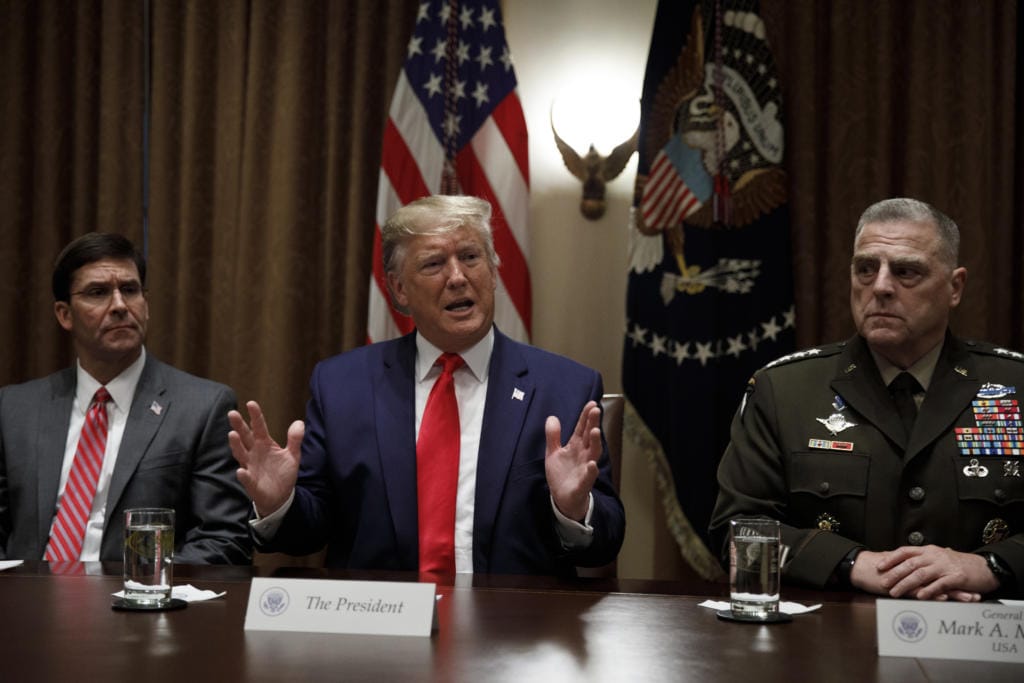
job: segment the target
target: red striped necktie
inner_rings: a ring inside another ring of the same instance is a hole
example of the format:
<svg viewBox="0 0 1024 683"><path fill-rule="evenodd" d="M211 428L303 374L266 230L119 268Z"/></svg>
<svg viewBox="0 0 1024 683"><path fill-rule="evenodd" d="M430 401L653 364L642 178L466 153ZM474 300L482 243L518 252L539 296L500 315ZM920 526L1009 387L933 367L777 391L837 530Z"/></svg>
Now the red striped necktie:
<svg viewBox="0 0 1024 683"><path fill-rule="evenodd" d="M442 372L430 392L421 422L417 445L417 485L419 548L419 572L455 574L454 545L455 507L457 493L461 435L458 408L454 387L453 372L465 363L457 354L443 353L437 362L442 365Z"/></svg>
<svg viewBox="0 0 1024 683"><path fill-rule="evenodd" d="M104 387L99 387L87 412L74 457L44 557L48 561L70 562L79 560L83 544L86 528L102 467L108 431L108 419L106 405L112 398Z"/></svg>

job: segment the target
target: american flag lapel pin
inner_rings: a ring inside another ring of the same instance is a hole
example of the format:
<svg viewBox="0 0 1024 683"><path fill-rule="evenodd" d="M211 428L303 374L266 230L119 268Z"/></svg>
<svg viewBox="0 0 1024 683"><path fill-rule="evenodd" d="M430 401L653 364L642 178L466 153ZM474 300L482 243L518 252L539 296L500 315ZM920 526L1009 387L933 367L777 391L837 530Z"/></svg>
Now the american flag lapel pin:
<svg viewBox="0 0 1024 683"><path fill-rule="evenodd" d="M513 400L523 401L525 395L523 391L518 388L514 388L512 395Z"/></svg>
<svg viewBox="0 0 1024 683"><path fill-rule="evenodd" d="M163 410L163 406L154 400L151 405L150 409L155 415L160 416Z"/></svg>

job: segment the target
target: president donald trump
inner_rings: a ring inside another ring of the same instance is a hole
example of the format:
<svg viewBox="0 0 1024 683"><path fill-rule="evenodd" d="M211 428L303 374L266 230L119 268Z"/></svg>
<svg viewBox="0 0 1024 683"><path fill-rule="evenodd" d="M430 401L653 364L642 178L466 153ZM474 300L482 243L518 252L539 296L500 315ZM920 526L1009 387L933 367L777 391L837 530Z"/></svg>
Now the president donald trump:
<svg viewBox="0 0 1024 683"><path fill-rule="evenodd" d="M237 476L255 504L254 534L262 549L305 555L327 545L326 563L331 567L408 570L444 576L456 572L574 575L576 566L600 566L615 559L624 537L624 510L611 483L608 456L600 426L601 375L570 360L509 339L493 324L498 262L490 227L491 206L481 198L431 195L399 209L381 229L384 268L395 308L412 316L416 330L399 339L369 345L319 362L312 375L306 421L291 424L284 447L272 440L257 402L248 402L249 423L236 411L230 412L230 447L240 466Z"/></svg>

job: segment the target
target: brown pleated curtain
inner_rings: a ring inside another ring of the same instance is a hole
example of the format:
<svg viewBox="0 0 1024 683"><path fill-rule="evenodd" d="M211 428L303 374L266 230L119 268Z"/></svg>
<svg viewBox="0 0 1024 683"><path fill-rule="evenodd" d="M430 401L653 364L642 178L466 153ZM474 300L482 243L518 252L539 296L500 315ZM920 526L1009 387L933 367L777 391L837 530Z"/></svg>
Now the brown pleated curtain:
<svg viewBox="0 0 1024 683"><path fill-rule="evenodd" d="M415 0L187 2L152 0L150 7L152 122L150 134L149 287L151 318L147 347L154 355L181 368L232 385L241 400L259 399L277 435L303 414L309 376L316 360L363 343L381 137L389 102L418 5ZM144 58L144 0L85 2L12 0L0 3L0 108L0 225L5 238L0 244L0 385L48 374L71 361L70 347L54 321L49 281L54 256L69 239L90 230L121 231L142 245Z"/></svg>
<svg viewBox="0 0 1024 683"><path fill-rule="evenodd" d="M149 240L151 321L148 349L168 363L234 386L241 400L260 399L276 435L302 415L310 372L316 360L363 343L381 134L418 0L151 0L152 108ZM1015 2L940 0L761 0L784 92L799 344L808 346L852 333L847 300L852 227L864 206L888 195L912 195L934 203L956 219L963 230L962 260L970 271L966 299L953 320L958 332L1021 348L1024 257L1020 19ZM118 230L142 244L143 57L145 0L67 1L0 0L0 381L0 385L49 374L71 361L70 348L53 319L49 280L53 258L66 241L89 230ZM538 297L537 305L567 305L553 297Z"/></svg>
<svg viewBox="0 0 1024 683"><path fill-rule="evenodd" d="M778 65L784 97L797 317L798 345L805 346L841 339L853 333L848 302L852 231L863 208L887 196L912 196L932 203L956 220L962 233L961 262L969 268L965 299L951 321L955 331L965 336L986 339L1018 349L1024 345L1022 294L1024 287L1024 171L1021 67L1024 26L1016 2L1000 0L876 0L870 1L762 0L761 5Z"/></svg>

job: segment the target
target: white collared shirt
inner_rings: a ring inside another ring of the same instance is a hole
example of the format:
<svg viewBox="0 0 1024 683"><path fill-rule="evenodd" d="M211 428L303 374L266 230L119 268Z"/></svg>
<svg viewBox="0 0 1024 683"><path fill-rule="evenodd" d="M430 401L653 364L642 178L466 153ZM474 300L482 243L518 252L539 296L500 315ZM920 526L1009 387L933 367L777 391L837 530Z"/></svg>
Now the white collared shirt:
<svg viewBox="0 0 1024 683"><path fill-rule="evenodd" d="M96 392L101 386L105 386L112 399L107 405L108 432L102 467L86 529L80 561L98 561L107 515L107 503L112 475L133 399L146 359L146 354L144 346L138 359L106 385L102 385L82 368L80 362L76 362L76 389L69 424L58 492L58 507L68 479L87 411Z"/></svg>
<svg viewBox="0 0 1024 683"><path fill-rule="evenodd" d="M454 372L453 377L460 422L460 453L454 541L456 573L473 573L473 524L475 509L475 487L477 475L479 450L487 391L489 368L494 342L494 331L493 327L479 343L459 354L466 364ZM424 338L420 333L416 335L416 434L418 439L420 426L430 392L441 373L441 367L435 363L443 352ZM589 524L593 509L593 497L591 493L584 525L563 516L551 499L551 506L556 518L556 529L565 548L586 548L592 540L593 529Z"/></svg>
<svg viewBox="0 0 1024 683"><path fill-rule="evenodd" d="M475 509L475 487L482 422L488 383L488 371L494 340L493 328L480 342L460 354L465 364L454 372L453 378L459 411L460 437L460 451L454 540L456 572L473 572L473 524ZM415 397L416 435L418 443L419 431L429 394L441 372L441 367L435 363L443 352L420 335L416 334Z"/></svg>
<svg viewBox="0 0 1024 683"><path fill-rule="evenodd" d="M479 451L488 384L489 366L494 344L494 331L493 327L479 343L459 354L466 364L454 372L453 377L460 418L460 454L454 541L456 573L473 573L473 523L475 511L475 489ZM430 392L442 370L436 363L442 351L417 332L416 339L417 354L415 364L415 429L417 440L422 419ZM587 547L593 541L593 528L590 524L594 502L590 493L588 509L583 524L565 517L550 500L556 521L556 529L564 547L574 549ZM288 499L279 509L264 517L253 519L250 523L259 540L268 540L274 536L294 499L294 488Z"/></svg>

